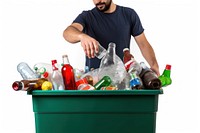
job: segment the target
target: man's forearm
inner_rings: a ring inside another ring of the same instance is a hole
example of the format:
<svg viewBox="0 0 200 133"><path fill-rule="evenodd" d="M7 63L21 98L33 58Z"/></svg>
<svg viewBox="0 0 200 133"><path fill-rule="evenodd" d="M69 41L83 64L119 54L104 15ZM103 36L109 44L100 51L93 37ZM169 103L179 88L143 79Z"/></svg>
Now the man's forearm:
<svg viewBox="0 0 200 133"><path fill-rule="evenodd" d="M150 46L152 45L147 45L147 47L145 47L142 51L142 53L145 59L148 63L153 71L155 71L158 76L160 75L159 70L159 66L156 58L155 53L152 47Z"/></svg>
<svg viewBox="0 0 200 133"><path fill-rule="evenodd" d="M70 26L66 28L63 33L63 36L65 40L71 43L75 43L80 42L80 37L83 33L75 27L74 26Z"/></svg>
<svg viewBox="0 0 200 133"><path fill-rule="evenodd" d="M136 41L140 49L143 56L150 66L153 71L155 71L158 76L160 75L159 70L159 65L158 65L156 57L154 51L152 47L146 38L144 33L142 33L142 34L136 37L135 38Z"/></svg>
<svg viewBox="0 0 200 133"><path fill-rule="evenodd" d="M143 55L151 67L154 66L158 67L158 64L156 58L155 53L152 47L150 46L152 45L148 45L142 52Z"/></svg>

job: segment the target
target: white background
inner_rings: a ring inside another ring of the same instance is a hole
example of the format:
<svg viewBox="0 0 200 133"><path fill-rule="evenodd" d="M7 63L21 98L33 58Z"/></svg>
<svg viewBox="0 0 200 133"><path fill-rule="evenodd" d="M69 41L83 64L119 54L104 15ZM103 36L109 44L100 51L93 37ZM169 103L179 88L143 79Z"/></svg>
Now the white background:
<svg viewBox="0 0 200 133"><path fill-rule="evenodd" d="M22 79L16 68L17 64L23 61L28 63L31 67L35 64L39 62L51 63L51 59L57 59L60 64L63 54L68 54L71 65L75 68L83 69L85 60L83 51L79 43L72 45L65 41L62 36L63 31L74 19L83 10L87 10L94 7L92 0L0 0L0 75L0 133L35 133L34 113L33 113L31 97L24 92L16 92L12 90L11 86L14 81ZM143 24L147 38L154 48L160 67L161 74L166 64L172 64L172 69L171 76L173 81L172 85L164 88L164 94L159 96L159 103L157 115L157 133L199 133L200 118L199 115L199 95L200 90L199 83L199 54L198 40L199 32L199 16L197 9L199 7L197 2L193 0L113 0L117 4L134 8L139 15ZM133 39L131 42L131 52L139 62L144 60Z"/></svg>

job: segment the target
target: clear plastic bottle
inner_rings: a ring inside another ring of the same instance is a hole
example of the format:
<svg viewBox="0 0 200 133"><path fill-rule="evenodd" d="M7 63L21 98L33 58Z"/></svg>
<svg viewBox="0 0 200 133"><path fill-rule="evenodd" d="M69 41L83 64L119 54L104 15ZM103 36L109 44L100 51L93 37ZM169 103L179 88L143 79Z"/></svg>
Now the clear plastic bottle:
<svg viewBox="0 0 200 133"><path fill-rule="evenodd" d="M149 68L148 68L144 62L139 63L141 64L142 68L143 68L141 73L140 76L143 82L144 88L145 89L160 89L161 87L161 82L158 78L156 74Z"/></svg>
<svg viewBox="0 0 200 133"><path fill-rule="evenodd" d="M81 79L86 77L87 80L89 84L93 86L95 84L99 81L98 77L99 73L99 68L97 69L95 69L88 72L82 75L80 78Z"/></svg>
<svg viewBox="0 0 200 133"><path fill-rule="evenodd" d="M116 87L121 87L117 89L126 89L122 87L121 84L125 84L123 82L127 74L126 70L125 69L124 64L121 59L117 56L115 51L116 45L115 43L110 43L105 56L102 59L100 64L98 76L100 80L101 79L105 76L109 76L112 80L112 85Z"/></svg>
<svg viewBox="0 0 200 133"><path fill-rule="evenodd" d="M106 54L106 49L98 43L98 53L95 53L95 55L98 59L102 59Z"/></svg>
<svg viewBox="0 0 200 133"><path fill-rule="evenodd" d="M79 80L81 77L81 76L85 74L85 71L81 69L75 68L73 68L74 75L75 77L75 81Z"/></svg>
<svg viewBox="0 0 200 133"><path fill-rule="evenodd" d="M23 79L34 79L39 78L39 75L34 72L29 66L27 63L23 62L22 62L18 64L17 67L18 72L20 73Z"/></svg>
<svg viewBox="0 0 200 133"><path fill-rule="evenodd" d="M136 73L129 73L130 75L130 87L132 90L137 89L142 89L143 86L140 78Z"/></svg>
<svg viewBox="0 0 200 133"><path fill-rule="evenodd" d="M53 90L64 90L65 89L62 75L58 68L57 64L57 60L52 60L52 69L53 71L51 75L51 81L53 85Z"/></svg>
<svg viewBox="0 0 200 133"><path fill-rule="evenodd" d="M141 65L136 61L134 57L130 52L129 48L124 48L123 53L124 53L123 60L125 67L130 76L130 88L133 89L142 89L143 85L141 78L139 76L140 72L141 74L142 69Z"/></svg>
<svg viewBox="0 0 200 133"><path fill-rule="evenodd" d="M52 70L52 65L47 63L39 62L40 63L36 63L33 67L33 68L38 75L40 75L41 78L45 78L49 80L50 80L50 75L51 75L53 71Z"/></svg>
<svg viewBox="0 0 200 133"><path fill-rule="evenodd" d="M41 90L41 88L42 84L46 81L48 81L47 79L43 78L39 78L37 79L30 79L18 81L16 81L12 84L12 88L16 91L22 90L23 91L39 90Z"/></svg>
<svg viewBox="0 0 200 133"><path fill-rule="evenodd" d="M73 68L70 64L68 59L68 55L64 55L62 56L63 62L63 66L61 70L61 71L63 78L66 91L67 90L76 90L77 88L76 86L74 73Z"/></svg>

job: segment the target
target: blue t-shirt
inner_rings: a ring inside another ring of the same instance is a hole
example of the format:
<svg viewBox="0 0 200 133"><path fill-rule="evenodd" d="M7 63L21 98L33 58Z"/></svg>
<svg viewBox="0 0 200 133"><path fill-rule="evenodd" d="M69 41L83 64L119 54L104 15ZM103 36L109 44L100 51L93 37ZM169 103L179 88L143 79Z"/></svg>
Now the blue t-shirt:
<svg viewBox="0 0 200 133"><path fill-rule="evenodd" d="M134 37L141 34L144 30L138 15L137 14L133 9L126 7L118 6L117 4L116 10L112 13L104 13L98 10L95 6L92 10L84 11L80 14L78 16L73 22L74 23L79 23L84 27L83 32L90 36L94 38L106 49L108 48L108 43L112 42L116 44L116 53L122 60L123 58L123 49L126 48L130 48L130 45L131 35ZM100 60L99 59L95 57L90 59L86 57L86 65L90 68L98 68L100 64Z"/></svg>

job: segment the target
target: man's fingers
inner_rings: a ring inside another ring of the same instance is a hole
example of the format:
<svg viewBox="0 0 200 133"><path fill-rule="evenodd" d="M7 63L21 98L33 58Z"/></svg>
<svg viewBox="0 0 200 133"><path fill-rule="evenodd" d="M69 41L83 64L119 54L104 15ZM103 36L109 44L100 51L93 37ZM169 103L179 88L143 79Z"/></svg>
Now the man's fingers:
<svg viewBox="0 0 200 133"><path fill-rule="evenodd" d="M94 45L95 54L96 53L100 52L99 51L99 44L100 46L99 42L96 42Z"/></svg>
<svg viewBox="0 0 200 133"><path fill-rule="evenodd" d="M95 51L94 44L93 43L89 43L90 50L90 54L93 59L94 57L94 51L95 53L94 49Z"/></svg>
<svg viewBox="0 0 200 133"><path fill-rule="evenodd" d="M86 38L81 40L81 44L87 57L90 58L92 57L93 59L95 57L95 53L98 53L98 43L95 39L88 37L90 38Z"/></svg>
<svg viewBox="0 0 200 133"><path fill-rule="evenodd" d="M89 57L87 58L91 58L91 52L90 45L88 44L84 45L86 46L86 55Z"/></svg>

